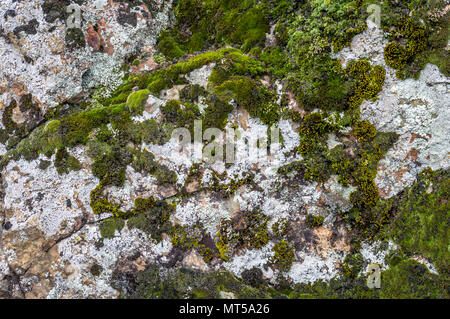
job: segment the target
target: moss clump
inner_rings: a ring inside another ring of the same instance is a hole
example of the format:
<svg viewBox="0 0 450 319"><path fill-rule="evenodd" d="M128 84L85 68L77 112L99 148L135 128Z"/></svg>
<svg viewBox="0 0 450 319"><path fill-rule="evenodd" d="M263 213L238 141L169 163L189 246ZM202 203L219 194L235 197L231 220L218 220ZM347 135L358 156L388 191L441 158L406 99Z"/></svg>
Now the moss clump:
<svg viewBox="0 0 450 319"><path fill-rule="evenodd" d="M272 226L272 233L274 237L278 239L282 239L286 234L288 229L288 219L284 218L281 218L275 222Z"/></svg>
<svg viewBox="0 0 450 319"><path fill-rule="evenodd" d="M301 138L301 142L298 148L299 154L305 155L309 153L313 153L320 148L320 144L327 133L331 131L332 127L325 119L326 115L320 112L316 112L308 114L304 117L300 125L299 129L299 133Z"/></svg>
<svg viewBox="0 0 450 319"><path fill-rule="evenodd" d="M257 211L245 212L240 216L232 220L221 220L220 229L217 235L217 239L216 246L222 259L227 260L233 253L236 249L247 248L260 249L266 245L269 242L270 238L268 231L268 224L269 218Z"/></svg>
<svg viewBox="0 0 450 319"><path fill-rule="evenodd" d="M263 273L260 268L252 267L254 268L244 270L241 275L244 282L244 283L253 287L258 288L262 286L265 282L263 278Z"/></svg>
<svg viewBox="0 0 450 319"><path fill-rule="evenodd" d="M311 228L319 227L323 225L324 217L322 216L317 216L310 214L309 213L306 217L306 224Z"/></svg>
<svg viewBox="0 0 450 319"><path fill-rule="evenodd" d="M241 186L245 185L252 184L254 178L254 174L250 172L244 173L242 178L238 178L237 174L229 183L222 182L227 179L227 173L219 174L213 172L211 185L207 188L219 194L224 198L228 198L234 194Z"/></svg>
<svg viewBox="0 0 450 319"><path fill-rule="evenodd" d="M170 233L171 237L171 241L174 247L180 248L181 250L186 251L199 245L199 243L204 236L202 228L198 226L194 227L175 225L172 229ZM204 248L202 251L206 256L207 252ZM208 247L203 247L206 248Z"/></svg>
<svg viewBox="0 0 450 319"><path fill-rule="evenodd" d="M382 287L380 291L380 298L400 299L433 298L448 298L448 287L445 279L436 275L430 273L426 266L412 259L408 259L400 262L386 271L382 272L381 276L382 280Z"/></svg>
<svg viewBox="0 0 450 319"><path fill-rule="evenodd" d="M348 106L348 99L352 95L353 85L346 71L342 69L339 61L330 57L330 51L337 52L350 43L353 37L365 30L367 14L366 12L367 4L360 1L340 1L331 3L324 1L307 1L298 4L299 10L291 18L281 19L276 30L276 34L280 41L281 46L287 46L288 58L284 65L291 64L290 71L287 77L289 87L294 93L302 108L310 112L317 108L325 110L345 110Z"/></svg>
<svg viewBox="0 0 450 319"><path fill-rule="evenodd" d="M180 91L180 96L181 100L187 101L193 103L198 103L199 101L199 97L202 96L207 96L208 93L206 89L201 86L197 84L191 85L193 84L189 84Z"/></svg>
<svg viewBox="0 0 450 319"><path fill-rule="evenodd" d="M180 47L177 43L175 39L166 31L162 31L160 35L158 41L158 48L160 52L170 59L176 59L182 57L185 53Z"/></svg>
<svg viewBox="0 0 450 319"><path fill-rule="evenodd" d="M150 94L150 90L140 90L130 94L127 99L126 104L130 111L130 113L142 113L144 105L149 94Z"/></svg>
<svg viewBox="0 0 450 319"><path fill-rule="evenodd" d="M440 71L448 76L450 73L450 60L446 48L449 38L449 11L444 9L445 5L444 1L403 1L395 4L390 1L386 1L381 4L381 11L387 13L381 16L383 29L388 35L390 41L384 50L385 60L388 65L397 70L397 77L402 79L410 77L417 78L427 63L432 63L439 66Z"/></svg>
<svg viewBox="0 0 450 319"><path fill-rule="evenodd" d="M90 194L90 205L94 213L94 214L111 213L113 216L118 217L124 215L123 211L119 209L121 206L110 201L105 197L103 196L103 192L106 184L102 181L100 181L99 185L92 190Z"/></svg>
<svg viewBox="0 0 450 319"><path fill-rule="evenodd" d="M126 167L131 161L131 153L118 148L114 148L111 152L101 156L97 158L92 166L92 174L100 179L103 179L105 184L118 186L122 186L125 180L125 173Z"/></svg>
<svg viewBox="0 0 450 319"><path fill-rule="evenodd" d="M416 55L422 52L427 47L426 27L416 22L412 18L407 18L395 25L396 31L395 36L392 38L398 40L399 42L392 41L386 46L384 51L386 64L395 69L402 70L406 67L407 63L412 61ZM405 44L400 44L399 39L407 40Z"/></svg>
<svg viewBox="0 0 450 319"><path fill-rule="evenodd" d="M197 106L192 104L188 103L181 104L178 100L171 100L167 102L161 109L166 121L171 124L175 125L177 127L184 127L193 129L193 125L195 120L200 118L200 112Z"/></svg>
<svg viewBox="0 0 450 319"><path fill-rule="evenodd" d="M347 153L342 145L338 145L331 150L327 152L326 157L331 163L331 168L332 172L338 176L338 182L344 186L348 186L350 182L353 170L355 169L355 164L352 160L351 156Z"/></svg>
<svg viewBox="0 0 450 319"><path fill-rule="evenodd" d="M209 1L188 0L178 2L174 9L177 21L174 27L167 32L163 32L160 37L159 44L160 50L170 58L174 57L181 56L183 51L192 53L211 46L215 43L220 45L229 44L234 44L241 47L246 52L256 46L263 46L266 34L269 32L269 12L275 5L268 1L257 1L253 0L241 2L224 0L217 1L207 0ZM187 29L191 30L189 34L182 31Z"/></svg>
<svg viewBox="0 0 450 319"><path fill-rule="evenodd" d="M357 61L352 61L347 68L350 78L355 82L354 86L353 93L349 99L349 103L351 110L354 114L353 117L355 120L359 118L359 107L364 100L374 99L382 89L385 79L385 71L383 67L377 65L372 67L367 60L359 60Z"/></svg>
<svg viewBox="0 0 450 319"><path fill-rule="evenodd" d="M115 236L115 232L117 231L121 231L125 224L124 220L123 220L119 218L112 217L102 221L99 226L100 233L103 239L104 238L112 238Z"/></svg>
<svg viewBox="0 0 450 319"><path fill-rule="evenodd" d="M141 123L139 130L141 133L142 141L148 144L164 145L166 143L170 140L173 128L173 126L169 124L162 123L158 123L155 119L150 119Z"/></svg>
<svg viewBox="0 0 450 319"><path fill-rule="evenodd" d="M355 253L353 254L347 255L344 260L342 267L342 271L344 275L345 276L351 278L356 278L361 270L362 270L363 262L364 261L363 256L359 253Z"/></svg>
<svg viewBox="0 0 450 319"><path fill-rule="evenodd" d="M38 167L40 168L38 169L45 170L51 165L51 161L44 160L40 160L39 165Z"/></svg>
<svg viewBox="0 0 450 319"><path fill-rule="evenodd" d="M69 155L66 149L59 149L56 154L55 161L54 165L55 165L57 172L61 175L65 173L68 173L73 170L77 171L81 169L81 163L73 156Z"/></svg>
<svg viewBox="0 0 450 319"><path fill-rule="evenodd" d="M369 141L375 137L377 133L376 129L373 125L373 124L368 121L364 120L365 121L358 121L353 127L353 133L358 139L361 143L363 143L367 141Z"/></svg>
<svg viewBox="0 0 450 319"><path fill-rule="evenodd" d="M237 103L248 111L251 116L260 118L263 123L268 124L272 124L279 120L280 116L280 112L274 101L275 96L268 90L256 81L249 78L235 78L229 80L218 86L215 89L218 95L225 98L233 98Z"/></svg>
<svg viewBox="0 0 450 319"><path fill-rule="evenodd" d="M175 205L167 203L167 201L161 200L156 200L152 198L145 199L143 198L139 198L135 200L135 209L131 213L133 216L128 219L128 226L131 228L137 228L149 234L154 240L160 241L162 233L169 233L171 229L171 224L169 221L170 216L175 210Z"/></svg>
<svg viewBox="0 0 450 319"><path fill-rule="evenodd" d="M0 129L1 141L6 144L6 149L12 149L38 125L42 119L42 116L38 104L33 102L32 94L22 95L18 103L16 100L12 100L8 106L4 109L1 120L4 128ZM21 123L16 123L14 119L14 113L16 109L19 112L24 115L24 121Z"/></svg>
<svg viewBox="0 0 450 319"><path fill-rule="evenodd" d="M136 151L133 156L133 161L132 165L137 171L146 173L151 174L157 179L158 184L172 184L176 183L177 179L177 174L166 166L157 162L154 155L146 150L141 151Z"/></svg>
<svg viewBox="0 0 450 319"><path fill-rule="evenodd" d="M86 42L85 37L81 29L77 28L70 28L66 30L65 41L66 47L67 47L71 50L84 48L86 46Z"/></svg>
<svg viewBox="0 0 450 319"><path fill-rule="evenodd" d="M91 274L96 277L100 275L103 270L103 267L97 264L94 264L90 269Z"/></svg>
<svg viewBox="0 0 450 319"><path fill-rule="evenodd" d="M294 261L294 247L287 242L285 241L281 241L274 245L273 249L272 249L274 253L273 257L271 257L271 262L279 269L283 271L288 271L291 267Z"/></svg>

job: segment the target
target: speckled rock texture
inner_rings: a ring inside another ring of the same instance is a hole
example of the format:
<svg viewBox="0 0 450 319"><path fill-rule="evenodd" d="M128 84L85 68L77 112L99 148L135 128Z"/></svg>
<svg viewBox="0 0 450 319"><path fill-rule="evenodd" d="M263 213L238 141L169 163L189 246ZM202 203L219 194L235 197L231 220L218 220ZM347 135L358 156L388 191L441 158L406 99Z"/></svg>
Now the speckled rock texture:
<svg viewBox="0 0 450 319"><path fill-rule="evenodd" d="M74 0L24 1L2 0L0 4L0 108L1 128L10 134L0 145L2 158L0 193L0 298L57 298L272 297L284 294L286 286L294 292L288 297L323 296L321 285L352 287L366 280L369 265L377 264L387 277L403 263L413 260L433 282L443 277L448 279L448 249L436 259L421 246L415 250L406 247L392 227L403 210L392 203L406 201L408 192L418 184L424 193L433 193L438 190L420 180L425 168L446 173L450 165L450 79L435 64L427 63L417 78L398 78L394 69L385 62L385 48L390 41L386 32L371 21L341 49L329 54L345 69L356 60L368 61L371 67L380 66L385 70L385 78L375 98L364 98L359 106L359 121L367 121L378 133L395 134L396 139L375 164L376 173L373 177L378 204L372 209L362 205L361 211L388 207L389 222L380 217L378 233L358 231L358 217L352 217L357 206L354 196L363 186L357 183L359 171L346 182L327 165L324 179L307 177L314 173L301 165L311 159L299 150L306 136L301 134L309 115L321 112L305 106L287 79L258 69L257 49L247 54L232 52L191 67L185 66L201 51L219 52L220 42L192 53L171 57L163 41L160 34L179 26L177 19L180 9L170 0ZM253 95L270 91L274 107L281 110L274 120L266 121L235 95L220 107L229 107L216 143L226 146L224 131L238 129L235 147L247 149L246 156L236 158L233 163L211 162L194 158L195 143L184 144L169 135L176 126L191 128L190 122L177 122L189 112L202 119L213 119L222 109L210 113L212 96L220 102L229 92L222 93L220 85L237 78L254 81ZM339 123L339 128L327 131L324 138L325 155L342 148L356 162L354 149L364 144L354 136L355 125L345 121L345 111L331 111L325 115ZM91 124L80 117L74 128L65 124L64 119L87 113L92 118L104 108L112 120L94 124L80 140L67 142L72 131ZM257 138L266 135L272 125L278 128L282 139L276 142L266 158L257 157L262 148ZM139 75L162 71L167 78L177 72L169 68L182 64L185 69L155 91L149 75L142 80ZM279 25L271 21L259 50L279 46ZM148 124L146 137L134 138L135 131L122 129L120 119L133 129ZM198 34L186 22L177 38ZM204 293L203 282L217 284L212 295ZM140 200L151 198L149 211L138 209ZM168 119L173 105L180 105L173 122ZM36 146L36 152L28 156L27 141ZM231 287L225 287L220 276L230 276ZM104 182L117 173L122 182ZM195 90L199 93L187 103L186 94ZM103 159L106 164L107 174L99 173ZM142 154L151 154L144 164L140 161ZM448 224L436 230L448 234ZM449 287L438 286L439 297ZM65 137L61 143L52 127ZM402 261L395 264L391 260L401 254ZM293 112L302 119L286 116ZM141 91L144 97L134 101ZM225 73L237 72L234 78ZM8 131L10 122L16 129ZM448 198L439 202L445 206ZM54 143L50 152L44 151Z"/></svg>

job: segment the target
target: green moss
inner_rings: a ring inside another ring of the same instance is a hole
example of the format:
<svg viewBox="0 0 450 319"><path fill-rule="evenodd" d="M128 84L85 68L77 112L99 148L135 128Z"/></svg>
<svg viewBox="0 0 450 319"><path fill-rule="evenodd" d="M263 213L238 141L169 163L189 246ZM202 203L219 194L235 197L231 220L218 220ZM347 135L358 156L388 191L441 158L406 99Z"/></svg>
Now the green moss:
<svg viewBox="0 0 450 319"><path fill-rule="evenodd" d="M196 248L199 253L202 257L205 262L208 263L212 260L215 254L215 252L210 248L205 245L201 244L198 244Z"/></svg>
<svg viewBox="0 0 450 319"><path fill-rule="evenodd" d="M125 175L126 167L131 161L131 155L130 153L117 148L114 148L111 153L108 153L97 158L92 166L92 174L102 180L109 185L122 186L125 180Z"/></svg>
<svg viewBox="0 0 450 319"><path fill-rule="evenodd" d="M189 227L185 226L175 225L170 232L172 245L179 248L184 251L188 251L190 249L198 246L200 242L204 235L202 228L197 226L195 227ZM206 246L202 251L207 255Z"/></svg>
<svg viewBox="0 0 450 319"><path fill-rule="evenodd" d="M288 223L289 223L288 219L284 218L279 218L272 226L272 233L274 237L278 239L282 239L286 234L288 229Z"/></svg>
<svg viewBox="0 0 450 319"><path fill-rule="evenodd" d="M328 160L332 163L331 165L331 169L334 174L338 175L338 182L347 187L350 182L352 172L355 168L354 169L355 164L347 153L342 145L338 145L331 150L327 152L326 156Z"/></svg>
<svg viewBox="0 0 450 319"><path fill-rule="evenodd" d="M142 122L139 129L141 133L142 141L148 144L164 145L166 143L170 140L173 128L173 126L162 123L159 123L153 119Z"/></svg>
<svg viewBox="0 0 450 319"><path fill-rule="evenodd" d="M344 276L351 278L356 278L361 270L362 270L363 262L364 261L363 257L360 253L356 253L354 254L350 254L345 257L342 267L342 269Z"/></svg>
<svg viewBox="0 0 450 319"><path fill-rule="evenodd" d="M311 228L319 227L323 225L324 217L322 216L317 216L309 214L306 217L306 224Z"/></svg>
<svg viewBox="0 0 450 319"><path fill-rule="evenodd" d="M180 91L180 96L181 100L182 100L193 103L198 103L200 95L201 96L207 96L208 92L201 86L197 84L191 85L193 84L189 84Z"/></svg>
<svg viewBox="0 0 450 319"><path fill-rule="evenodd" d="M234 108L232 105L226 102L214 95L209 97L206 102L209 106L204 110L203 121L203 130L210 128L216 128L221 129L225 128L228 116L228 115Z"/></svg>
<svg viewBox="0 0 450 319"><path fill-rule="evenodd" d="M358 121L353 127L353 133L358 139L361 143L363 143L367 141L369 141L375 137L377 133L376 129L373 125L373 124L368 121L364 120L365 121Z"/></svg>
<svg viewBox="0 0 450 319"><path fill-rule="evenodd" d="M175 205L167 203L167 201L160 200L156 200L152 198L145 199L143 198L139 198L135 200L135 208L132 214L128 221L128 226L131 228L137 228L149 234L154 240L160 241L163 233L168 234L172 227L169 221L170 216L175 210Z"/></svg>
<svg viewBox="0 0 450 319"><path fill-rule="evenodd" d="M51 164L51 161L44 160L40 160L39 165L39 169L44 170L48 168Z"/></svg>
<svg viewBox="0 0 450 319"><path fill-rule="evenodd" d="M270 238L268 230L268 224L269 218L257 211L245 212L241 216L237 217L241 220L222 220L220 226L219 233L218 231L216 245L220 257L225 260L228 260L236 249L247 248L260 249L266 245L269 242Z"/></svg>
<svg viewBox="0 0 450 319"><path fill-rule="evenodd" d="M177 174L166 166L155 161L155 156L151 153L146 150L134 152L132 165L137 171L146 173L151 174L156 178L159 184L172 184L176 183L177 179Z"/></svg>
<svg viewBox="0 0 450 319"><path fill-rule="evenodd" d="M181 57L185 54L184 52L177 43L175 39L167 32L163 31L160 35L159 39L158 40L158 48L160 52L170 59L176 59Z"/></svg>
<svg viewBox="0 0 450 319"><path fill-rule="evenodd" d="M359 60L357 61L353 61L348 65L347 70L351 78L355 81L355 85L352 96L349 99L349 104L353 112L356 112L355 119L359 119L359 107L364 100L374 99L382 89L385 79L385 71L383 67L377 65L372 67L367 60Z"/></svg>
<svg viewBox="0 0 450 319"><path fill-rule="evenodd" d="M380 297L383 298L395 299L438 298L448 298L448 291L446 288L447 285L445 281L437 276L430 273L426 266L412 259L408 259L403 261L383 272L381 276L382 280L382 288L380 291Z"/></svg>
<svg viewBox="0 0 450 319"><path fill-rule="evenodd" d="M91 274L96 277L100 275L103 270L103 267L97 264L94 264L90 269Z"/></svg>
<svg viewBox="0 0 450 319"><path fill-rule="evenodd" d="M125 224L124 220L123 220L119 218L112 217L102 221L99 226L100 233L103 239L104 238L112 238L115 236L115 232L117 231L121 231Z"/></svg>
<svg viewBox="0 0 450 319"><path fill-rule="evenodd" d="M155 264L149 264L145 270L138 273L130 278L128 275L128 280L135 282L135 285L126 290L125 298L136 299L134 298L157 299L173 299L211 298L218 299L221 291L231 292L238 298L266 298L270 296L263 287L256 289L245 284L239 279L229 272L223 271L215 271L208 273L182 268L167 269ZM115 271L112 277L113 288L121 289L124 281L122 279L125 274Z"/></svg>
<svg viewBox="0 0 450 319"><path fill-rule="evenodd" d="M8 106L6 106L3 112L1 121L4 127L1 132L3 142L6 143L6 148L11 149L17 146L18 143L32 131L41 120L42 116L38 104L33 102L33 98L31 94L21 96L19 102L13 99ZM13 118L15 109L26 116L23 123L16 123Z"/></svg>
<svg viewBox="0 0 450 319"><path fill-rule="evenodd" d="M164 46L161 50L170 58L177 55L186 50L191 53L200 50L205 47L210 47L213 43L224 44L234 44L248 52L253 47L264 44L265 37L269 30L269 21L268 16L270 11L273 7L270 2L263 1L262 3L253 0L241 2L225 0L223 1L209 1L188 0L178 2L174 9L177 21L175 27L168 32L163 32L159 46L163 41ZM182 32L186 28L190 30L190 33Z"/></svg>
<svg viewBox="0 0 450 319"><path fill-rule="evenodd" d="M450 264L450 258L448 253L449 237L448 221L450 212L448 200L449 194L450 175L448 171L437 171L425 170L419 176L418 181L411 187L406 190L397 200L395 209L396 213L395 217L385 231L386 235L392 238L409 254L419 254L431 260L435 265L440 273L448 275L448 271Z"/></svg>
<svg viewBox="0 0 450 319"><path fill-rule="evenodd" d="M383 30L387 32L390 41L384 50L385 60L388 65L397 70L397 77L402 79L410 77L417 78L427 63L433 63L439 66L441 72L449 76L450 68L450 60L445 49L448 43L449 37L449 21L448 17L449 13L442 14L446 4L442 1L405 1L394 4L388 1L382 3L382 11L387 13L381 17Z"/></svg>
<svg viewBox="0 0 450 319"><path fill-rule="evenodd" d="M142 113L144 105L148 96L150 92L149 90L140 90L132 93L128 96L126 104L130 111L130 113Z"/></svg>
<svg viewBox="0 0 450 319"><path fill-rule="evenodd" d="M192 128L193 130L193 125L195 120L200 118L200 112L197 106L189 103L185 103L182 105L179 101L175 100L170 100L161 108L161 112L162 112L167 122L172 124L179 128L180 127Z"/></svg>
<svg viewBox="0 0 450 319"><path fill-rule="evenodd" d="M330 125L324 121L324 115L319 112L315 112L309 114L304 117L299 129L299 132L301 136L314 138L322 136L330 131Z"/></svg>
<svg viewBox="0 0 450 319"><path fill-rule="evenodd" d="M291 267L293 263L294 259L294 247L287 242L285 241L281 241L276 244L275 245L272 250L273 250L274 254L271 258L271 262L279 269L283 271L288 271Z"/></svg>
<svg viewBox="0 0 450 319"><path fill-rule="evenodd" d="M58 173L59 174L69 173L71 170L77 171L81 169L81 163L73 156L69 155L66 149L59 149L56 154L55 161L55 163L54 163Z"/></svg>

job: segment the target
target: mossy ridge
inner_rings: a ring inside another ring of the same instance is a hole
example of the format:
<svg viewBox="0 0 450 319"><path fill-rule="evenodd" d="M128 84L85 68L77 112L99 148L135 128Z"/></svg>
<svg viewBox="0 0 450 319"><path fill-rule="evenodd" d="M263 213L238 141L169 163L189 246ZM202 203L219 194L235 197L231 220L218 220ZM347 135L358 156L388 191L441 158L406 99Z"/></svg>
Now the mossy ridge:
<svg viewBox="0 0 450 319"><path fill-rule="evenodd" d="M216 62L223 58L232 52L239 52L238 50L231 48L225 48L219 50L202 53L188 59L182 60L172 65L160 68L149 73L145 73L137 75L129 74L122 84L112 93L110 98L101 101L102 104L106 106L116 104L125 103L135 87L141 90L147 89L154 95L159 96L161 91L177 84L184 84L186 81L183 76L205 65Z"/></svg>
<svg viewBox="0 0 450 319"><path fill-rule="evenodd" d="M95 129L110 122L111 117L115 115L126 113L125 104L121 105L115 105L108 107L89 109L65 116L49 119L47 123L39 126L33 130L30 135L20 141L14 148L9 150L2 158L1 163L3 167L11 160L17 160L22 157L28 160L36 159L40 153L50 157L56 150L69 147L73 147L82 144L86 144L89 139L89 134Z"/></svg>
<svg viewBox="0 0 450 319"><path fill-rule="evenodd" d="M276 96L274 92L264 86L259 80L260 76L266 74L266 70L260 62L236 49L226 48L220 50L203 53L172 65L147 74L129 76L119 88L113 93L111 98L101 102L105 105L124 103L130 105L134 103L134 98L144 96L149 93L159 96L162 90L167 89L177 84L187 84L184 75L207 64L215 63L216 65L209 79L208 90L196 88L197 93L182 91L183 109L178 102L170 101L163 108L168 123L184 127L192 128L192 122L196 119L202 119L204 123L204 130L211 127L224 128L228 114L233 110L233 106L228 103L233 98L253 116L261 119L264 124L274 124L280 117L281 111L275 102ZM205 98L205 102L208 106L202 116L195 105L201 93Z"/></svg>
<svg viewBox="0 0 450 319"><path fill-rule="evenodd" d="M449 77L450 73L450 59L448 53L445 49L449 40L449 11L445 10L446 2L442 0L432 1L404 1L394 4L390 1L383 1L381 10L386 13L381 16L382 29L389 35L389 42L384 51L386 63L393 68L397 70L397 77L401 79L410 78L418 78L420 71L424 68L427 63L432 63L437 65L442 73Z"/></svg>
<svg viewBox="0 0 450 319"><path fill-rule="evenodd" d="M112 282L115 289L127 291L126 298L152 299L169 298L186 298L191 299L220 298L220 292L231 292L238 298L275 298L304 299L314 298L327 299L345 298L358 299L411 298L448 298L447 285L445 278L430 273L426 267L415 260L400 256L390 262L389 269L381 271L381 289L367 289L367 276L362 275L354 276L361 268L361 260L356 254L352 262L351 276L344 276L345 272L333 278L327 282L321 281L310 283L291 284L282 280L277 285L272 285L263 278L261 270L254 268L244 271L241 279L226 271L215 271L207 273L183 268L173 268L169 269L153 264L149 265L145 270L125 279L119 271L114 272Z"/></svg>
<svg viewBox="0 0 450 319"><path fill-rule="evenodd" d="M169 220L170 216L175 210L177 204L169 203L169 199L159 200L152 197L146 198L136 198L134 207L125 211L119 208L121 207L113 201L108 200L103 194L105 186L103 181L100 181L99 185L92 191L90 195L91 200L90 204L92 209L95 214L100 214L107 213L112 214L112 218L107 220L106 224L100 227L101 233L103 228L104 237L108 238L112 236L111 234L117 229L116 225L122 225L119 230L123 227L124 220L127 220L127 226L130 228L138 228L151 236L155 240L159 242L163 233L169 233L173 227Z"/></svg>
<svg viewBox="0 0 450 319"><path fill-rule="evenodd" d="M271 296L264 287L257 288L246 284L241 280L228 271L216 271L209 273L183 268L174 268L170 269L164 268L155 264L151 264L145 270L125 279L124 274L117 271L114 272L112 277L113 287L119 290L123 290L127 291L126 298L135 299L164 299L169 298L186 299L216 299L221 297L221 292L228 292L232 293L238 298L268 298ZM131 287L127 285L123 286L124 281L131 283Z"/></svg>

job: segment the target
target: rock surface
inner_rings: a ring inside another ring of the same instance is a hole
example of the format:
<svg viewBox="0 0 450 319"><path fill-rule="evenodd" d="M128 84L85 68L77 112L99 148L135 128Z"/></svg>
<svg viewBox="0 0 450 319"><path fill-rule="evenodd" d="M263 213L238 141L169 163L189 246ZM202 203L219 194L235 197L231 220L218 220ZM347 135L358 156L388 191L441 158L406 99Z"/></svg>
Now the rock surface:
<svg viewBox="0 0 450 319"><path fill-rule="evenodd" d="M175 183L161 183L156 174L127 165L123 186L109 185L104 189L105 196L124 211L132 210L141 197L177 204L167 223L188 229L187 237L196 235L195 230L200 224L202 233L195 244L185 249L176 245L175 234L164 230L159 241L127 220L105 237L101 228L112 219L113 213L96 214L92 208L92 192L102 181L92 173L96 162L88 145L68 147L68 155L79 161L79 168L62 174L57 170L57 153L48 158L42 152L36 159L12 158L1 171L0 226L0 298L117 298L138 287L143 273L155 265L169 270L183 268L205 274L226 271L238 278L244 278L247 271L260 272L265 282L275 286L284 280L293 285L329 281L339 276L348 256L353 256L352 229L341 217L353 207L351 196L357 187L340 183L339 176L333 174L324 182L307 180L302 173L279 174L281 168L305 159L296 150L300 143L299 124L286 117L276 122L283 139L263 162L256 156L262 149L254 138L265 135L270 126L241 108L236 107L228 114L225 129L240 128L236 146L249 149L247 155L231 164L216 162L211 165L193 160L191 143L185 147L174 138L158 143L143 142L130 147L154 154L154 161L176 174ZM36 126L57 106L78 103L91 95L107 96L119 86L125 73L137 74L158 69L157 37L173 23L172 1L155 0L151 1L76 1L82 17L80 28L67 28L67 22L71 15L64 10L70 1L23 1L3 0L0 7L0 110L30 93L42 115ZM450 80L434 64L427 64L417 79L400 80L384 60L384 48L389 42L384 32L369 20L367 30L353 38L350 46L333 55L346 67L350 61L365 58L373 65L383 66L387 77L376 100L364 101L361 106L361 120L367 120L380 132L396 132L399 138L378 163L375 183L382 200L388 200L400 194L416 182L421 171L429 166L433 171L449 169L450 163ZM134 123L163 122L165 107L173 100L179 100L189 85L208 89L217 63L208 63L185 75L185 85L172 84L158 96L150 92L142 102L143 113L132 117ZM260 247L254 247L251 240L222 252L217 239L226 219L241 231L254 226L248 214L255 212L267 220L264 225L271 237ZM399 248L395 242L361 242L362 267L358 273L366 275L367 264L378 263L384 271L389 268L388 255ZM284 270L274 262L278 245L285 241L291 244L293 255L288 269ZM348 126L341 130L342 135L330 134L326 143L329 151L341 145L352 129ZM283 93L289 93L291 109L306 113L284 85L278 82L278 100L282 101ZM437 268L422 255L410 256L438 275ZM17 125L32 121L18 110L12 116ZM270 48L276 45L273 26L265 41ZM206 98L200 97L198 103L201 115L207 110ZM274 226L284 224L287 230L278 239ZM235 298L234 292L220 291L221 298ZM1 154L9 154L10 148L5 143L1 145ZM260 81L264 86L275 87L269 78ZM320 225L310 226L312 216L321 220ZM205 253L205 247L215 252L211 257ZM198 170L196 179L191 179L194 168ZM233 192L228 197L222 194L231 188ZM250 174L251 182L242 183ZM76 35L81 31L82 41ZM132 61L139 56L138 64Z"/></svg>

